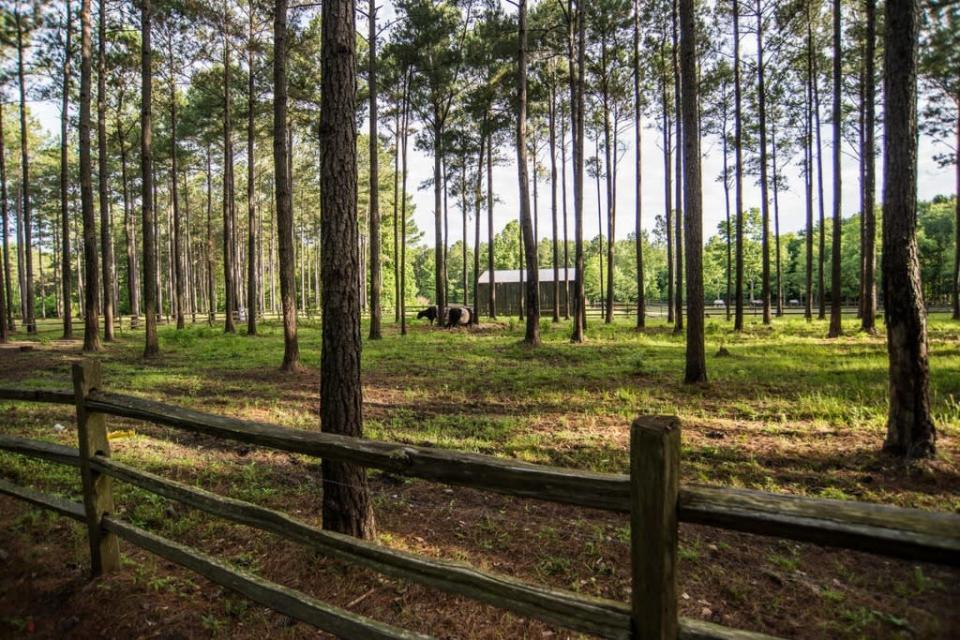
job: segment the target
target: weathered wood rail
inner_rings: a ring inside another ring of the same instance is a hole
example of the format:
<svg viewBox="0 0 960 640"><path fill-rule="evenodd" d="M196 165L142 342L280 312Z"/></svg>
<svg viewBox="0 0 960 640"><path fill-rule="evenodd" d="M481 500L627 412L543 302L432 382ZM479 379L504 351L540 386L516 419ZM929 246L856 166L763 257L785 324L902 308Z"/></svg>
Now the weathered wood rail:
<svg viewBox="0 0 960 640"><path fill-rule="evenodd" d="M603 474L531 464L476 454L339 436L208 414L159 402L101 391L99 365L93 361L74 364L74 392L0 388L0 400L76 405L81 446L77 448L0 434L0 450L82 469L84 503L71 502L0 480L0 492L88 524L93 573L119 568L117 537L194 571L261 604L344 638L420 638L427 637L378 623L239 570L205 554L123 522L112 514L111 480L122 481L221 518L258 529L310 547L326 555L388 575L467 597L551 624L604 638L762 639L768 636L677 617L676 593L677 524L682 521L910 559L960 565L960 516L857 502L804 498L749 490L679 486L679 424L674 418L640 417L632 426L630 475ZM462 563L416 555L314 527L275 510L221 496L111 460L103 416L142 420L201 435L357 464L417 478L521 497L631 514L632 605L533 584L507 576L481 571Z"/></svg>

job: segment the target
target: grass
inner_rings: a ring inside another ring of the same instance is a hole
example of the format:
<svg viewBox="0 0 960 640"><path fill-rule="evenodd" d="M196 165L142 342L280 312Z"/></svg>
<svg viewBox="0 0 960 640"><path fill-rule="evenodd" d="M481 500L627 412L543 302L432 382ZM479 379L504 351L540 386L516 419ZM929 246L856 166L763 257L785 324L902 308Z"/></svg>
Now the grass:
<svg viewBox="0 0 960 640"><path fill-rule="evenodd" d="M743 334L732 334L728 324L712 317L707 323L708 385L681 384L685 341L660 320L638 333L626 319L609 326L591 318L586 344L569 343L570 323L542 322L543 346L533 349L522 344L522 324L504 321L473 331L442 331L414 323L404 338L387 319L383 341L364 341L363 366L366 437L451 448L596 471L626 472L629 422L642 414L675 414L683 420L682 482L745 487L803 495L872 501L960 512L960 466L956 441L960 426L960 324L943 317L930 318L931 400L939 434L937 459L907 466L880 453L886 408L886 355L884 338L858 332L855 318L844 320L845 337L827 341L825 321L776 320L773 328L749 321ZM937 567L883 561L698 527L683 527L680 554L684 614L794 637L899 637L906 625L920 636L947 636L956 616L944 603L959 595L956 574ZM449 558L573 590L624 600L630 595L625 569L629 536L622 519L374 474L371 485L383 545ZM306 319L299 326L306 373L281 374L282 326L273 320L261 323L258 336L226 335L217 326L160 327L161 358L148 362L141 360L142 332L126 330L102 354L106 387L211 412L318 430L320 324ZM123 515L137 524L230 558L233 562L344 605L361 597L367 615L458 637L538 637L546 628L406 585L354 573L266 535L223 523L121 483L114 490ZM310 522L319 522L319 465L316 460L185 436L164 428L110 418L111 443L118 459L181 481L285 511ZM152 597L189 599L187 628L212 637L276 635L268 614L241 601L218 599L180 574L142 554L135 557L135 588ZM34 341L35 350L0 349L0 385L69 388L69 361L77 356L78 343L58 341L58 325L48 320L37 337L15 336L24 343ZM3 404L0 409L7 432L75 445L76 434L70 407ZM0 476L77 499L79 490L76 471L0 453ZM15 514L13 536L67 541L65 554L75 561L86 557L82 530L25 508ZM0 633L25 618L0 609ZM284 622L281 634L299 635ZM715 356L722 345L730 356Z"/></svg>

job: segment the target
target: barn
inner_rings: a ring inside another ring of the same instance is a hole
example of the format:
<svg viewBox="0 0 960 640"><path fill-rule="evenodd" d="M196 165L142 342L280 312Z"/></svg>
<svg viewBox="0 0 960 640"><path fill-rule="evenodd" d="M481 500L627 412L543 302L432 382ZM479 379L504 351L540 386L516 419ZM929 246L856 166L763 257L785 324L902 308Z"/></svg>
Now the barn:
<svg viewBox="0 0 960 640"><path fill-rule="evenodd" d="M518 315L519 313L526 273L519 270L495 270L493 280L497 315ZM552 309L554 296L554 268L539 269L541 314L547 313ZM560 268L558 286L559 302L562 313L569 295L573 293L576 276L573 268ZM479 315L489 314L488 302L491 283L490 271L484 271L478 281Z"/></svg>

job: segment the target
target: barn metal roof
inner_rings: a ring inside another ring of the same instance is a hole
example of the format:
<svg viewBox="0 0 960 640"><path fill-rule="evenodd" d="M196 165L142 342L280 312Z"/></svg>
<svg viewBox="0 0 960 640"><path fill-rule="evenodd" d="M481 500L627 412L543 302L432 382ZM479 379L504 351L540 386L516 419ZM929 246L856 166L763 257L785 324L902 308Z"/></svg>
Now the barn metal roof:
<svg viewBox="0 0 960 640"><path fill-rule="evenodd" d="M512 283L517 283L521 282L521 270L495 270L495 279L497 284ZM554 270L551 268L539 269L539 282L552 282L554 278ZM490 271L484 271L478 280L478 284L490 284ZM576 270L570 266L567 270L569 281L574 281ZM559 268L560 281L562 282L564 277L564 267Z"/></svg>

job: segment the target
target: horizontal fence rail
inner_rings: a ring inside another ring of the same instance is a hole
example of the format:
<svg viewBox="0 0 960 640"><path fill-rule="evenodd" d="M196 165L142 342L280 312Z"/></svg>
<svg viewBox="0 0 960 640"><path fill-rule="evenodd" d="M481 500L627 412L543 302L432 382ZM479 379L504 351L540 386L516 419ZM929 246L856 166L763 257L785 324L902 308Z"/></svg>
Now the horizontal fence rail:
<svg viewBox="0 0 960 640"><path fill-rule="evenodd" d="M429 640L430 636L409 632L379 623L316 600L302 593L282 586L237 569L195 549L166 539L107 515L101 523L105 530L169 561L192 570L217 584L235 591L274 610L346 638L365 638L373 640ZM86 516L83 504L69 501L21 487L0 479L0 493L23 500L35 506L47 509L80 522L85 522Z"/></svg>
<svg viewBox="0 0 960 640"><path fill-rule="evenodd" d="M216 516L278 535L344 561L361 565L386 575L408 580L447 592L465 596L526 616L603 638L626 639L631 637L630 607L622 603L529 584L511 577L483 572L462 563L423 557L317 528L298 521L283 513L239 500L225 497L142 471L108 458L96 456L91 465L101 473ZM300 612L274 606L287 601L281 596L299 593L234 569L201 553L112 518L105 518L103 527L119 536L172 562L196 571L216 583L232 589L278 611L327 630ZM76 448L0 434L0 449L59 464L79 466L79 453ZM732 629L704 621L680 618L678 637L684 640L777 640L765 634ZM82 505L21 487L0 479L0 492L82 522L86 519ZM349 635L345 637L426 637L413 635L374 636ZM274 598L276 589L283 593Z"/></svg>
<svg viewBox="0 0 960 640"><path fill-rule="evenodd" d="M630 512L629 476L558 468L475 454L396 443L359 439L214 415L121 394L94 392L85 403L89 410L120 417L138 419L212 437L353 463L402 475L449 484L467 486L503 494L624 513ZM960 567L960 515L851 501L801 497L754 490L690 486L680 488L678 514L680 521L867 552L910 560L931 561ZM71 393L38 392L39 402L75 403ZM0 389L0 399L24 400L32 393L21 389Z"/></svg>
<svg viewBox="0 0 960 640"><path fill-rule="evenodd" d="M215 558L125 523L113 516L110 480L118 480L233 522L249 526L310 547L329 556L398 578L470 598L548 623L605 638L630 638L672 625L676 637L694 639L758 640L771 637L675 616L676 522L681 521L910 559L960 565L960 516L882 505L792 496L743 489L678 487L679 423L673 418L639 418L632 427L631 475L604 474L551 467L470 453L353 438L213 415L141 398L99 391L99 367L88 363L74 366L75 392L0 388L0 400L76 405L81 449L0 434L0 449L82 470L85 506L0 481L0 492L87 523L94 566L119 565L119 556L110 557L117 536L183 566L271 608L335 634L351 638L422 638L427 637L380 624L236 569ZM110 460L103 415L142 420L202 435L351 463L412 477L522 497L631 514L633 583L643 585L647 577L662 582L663 588L647 585L634 594L633 606L529 583L510 577L481 571L466 564L416 555L318 528L271 509L218 495Z"/></svg>

